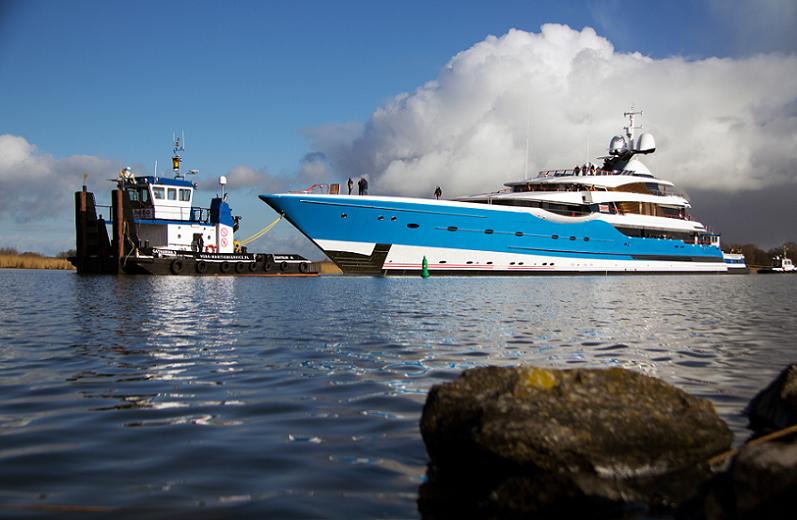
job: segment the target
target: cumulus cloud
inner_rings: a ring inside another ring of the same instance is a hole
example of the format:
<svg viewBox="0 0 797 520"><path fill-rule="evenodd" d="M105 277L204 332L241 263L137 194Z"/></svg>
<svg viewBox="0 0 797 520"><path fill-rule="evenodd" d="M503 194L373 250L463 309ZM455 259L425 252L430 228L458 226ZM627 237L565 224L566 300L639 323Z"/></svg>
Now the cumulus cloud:
<svg viewBox="0 0 797 520"><path fill-rule="evenodd" d="M403 93L376 110L364 125L327 126L307 133L311 144L325 155L341 176L371 174L371 192L428 196L437 184L450 196L497 189L506 180L522 178L527 167L533 175L536 170L569 167L605 153L610 138L620 132L625 121L621 115L633 105L644 111L643 124L657 139L658 151L644 160L655 173L688 187L726 191L797 182L792 155L797 146L797 56L776 54L734 59L653 59L637 53L617 53L612 44L589 27L579 31L563 25L545 24L537 34L514 29L500 37L491 36L453 57L435 78L411 93ZM528 165L525 160L526 136L529 144Z"/></svg>
<svg viewBox="0 0 797 520"><path fill-rule="evenodd" d="M74 156L56 160L51 155L39 152L35 146L22 137L6 134L0 136L0 218L10 218L18 222L28 222L45 218L61 216L73 206L73 193L79 189L83 182L83 174L87 174L94 181L107 178L119 169L119 165L111 161L91 156Z"/></svg>

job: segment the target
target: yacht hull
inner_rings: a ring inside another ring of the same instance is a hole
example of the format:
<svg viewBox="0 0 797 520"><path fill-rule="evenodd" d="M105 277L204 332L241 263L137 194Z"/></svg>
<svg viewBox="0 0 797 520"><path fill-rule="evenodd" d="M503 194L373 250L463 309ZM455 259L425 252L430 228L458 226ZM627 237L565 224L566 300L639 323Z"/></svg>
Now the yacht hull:
<svg viewBox="0 0 797 520"><path fill-rule="evenodd" d="M537 209L501 206L463 202L391 197L303 194L261 194L261 199L277 211L319 247L344 273L384 275L415 275L421 273L424 257L432 274L461 275L610 274L673 273L726 273L728 268L718 247L705 244L691 244L678 240L626 236L610 224L594 216L566 218Z"/></svg>

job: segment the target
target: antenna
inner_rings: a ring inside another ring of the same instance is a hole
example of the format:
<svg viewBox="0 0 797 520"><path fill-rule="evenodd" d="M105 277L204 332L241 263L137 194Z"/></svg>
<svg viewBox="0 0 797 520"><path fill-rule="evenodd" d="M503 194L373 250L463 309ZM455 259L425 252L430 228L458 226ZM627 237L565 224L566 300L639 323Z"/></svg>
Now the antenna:
<svg viewBox="0 0 797 520"><path fill-rule="evenodd" d="M154 176L157 178L158 163L157 158L154 163Z"/></svg>
<svg viewBox="0 0 797 520"><path fill-rule="evenodd" d="M634 130L643 128L635 126L635 116L640 116L644 113L641 111L634 111L634 107L632 104L630 112L624 112L624 116L629 117L629 125L623 129L627 130L626 131L626 135L628 138L628 145L629 149L633 149L634 145Z"/></svg>
<svg viewBox="0 0 797 520"><path fill-rule="evenodd" d="M182 159L180 152L184 151L184 131L182 131L182 137L176 137L173 131L174 147L174 154L172 158L172 168L176 179L184 178L180 172L180 167Z"/></svg>

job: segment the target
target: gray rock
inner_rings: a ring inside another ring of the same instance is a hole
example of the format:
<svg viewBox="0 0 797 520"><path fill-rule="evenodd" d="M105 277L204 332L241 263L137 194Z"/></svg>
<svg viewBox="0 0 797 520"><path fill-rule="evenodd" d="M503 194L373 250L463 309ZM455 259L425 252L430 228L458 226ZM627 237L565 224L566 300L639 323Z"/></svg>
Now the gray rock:
<svg viewBox="0 0 797 520"><path fill-rule="evenodd" d="M711 476L706 460L730 447L733 435L708 401L694 397L658 379L623 369L550 370L531 367L515 368L488 367L466 371L457 380L431 388L421 418L421 432L431 460L427 482L420 490L419 507L424 517L447 516L455 512L500 517L531 513L546 514L580 513L613 515L636 508L669 508L693 495L698 485Z"/></svg>
<svg viewBox="0 0 797 520"><path fill-rule="evenodd" d="M755 446L745 446L740 452L729 471L730 478L736 501L736 512L739 517L748 518L797 518L797 443L768 442Z"/></svg>
<svg viewBox="0 0 797 520"><path fill-rule="evenodd" d="M748 417L751 429L758 435L762 435L772 431L779 430L797 424L797 364L791 364L784 369L773 382L752 399L745 411Z"/></svg>

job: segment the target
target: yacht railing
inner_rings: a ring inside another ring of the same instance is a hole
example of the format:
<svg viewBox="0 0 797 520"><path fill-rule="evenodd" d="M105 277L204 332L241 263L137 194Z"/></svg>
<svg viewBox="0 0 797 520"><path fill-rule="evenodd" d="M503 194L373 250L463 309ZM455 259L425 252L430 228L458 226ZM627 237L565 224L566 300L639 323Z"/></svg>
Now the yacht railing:
<svg viewBox="0 0 797 520"><path fill-rule="evenodd" d="M574 169L565 169L561 170L543 170L538 172L538 178L543 177L559 177L582 176L613 176L622 175L652 178L652 175L640 173L628 170L617 171L598 169L590 169L577 171Z"/></svg>

